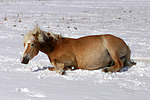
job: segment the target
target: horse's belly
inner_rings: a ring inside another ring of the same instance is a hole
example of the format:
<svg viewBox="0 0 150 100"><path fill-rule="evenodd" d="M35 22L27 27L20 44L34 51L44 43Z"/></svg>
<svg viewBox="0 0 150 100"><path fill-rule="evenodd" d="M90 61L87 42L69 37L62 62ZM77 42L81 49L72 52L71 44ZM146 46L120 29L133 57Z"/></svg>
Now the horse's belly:
<svg viewBox="0 0 150 100"><path fill-rule="evenodd" d="M111 59L108 54L107 56L105 55L101 55L99 58L95 59L91 59L91 60L89 63L88 60L86 65L88 65L84 67L88 70L93 70L91 69L95 70L93 69L99 69L107 66L111 60Z"/></svg>
<svg viewBox="0 0 150 100"><path fill-rule="evenodd" d="M108 51L103 50L105 51L98 52L94 52L96 53L92 52L90 53L85 56L83 56L79 59L78 60L78 68L89 70L99 69L107 66L111 60L111 59L110 55L106 52Z"/></svg>

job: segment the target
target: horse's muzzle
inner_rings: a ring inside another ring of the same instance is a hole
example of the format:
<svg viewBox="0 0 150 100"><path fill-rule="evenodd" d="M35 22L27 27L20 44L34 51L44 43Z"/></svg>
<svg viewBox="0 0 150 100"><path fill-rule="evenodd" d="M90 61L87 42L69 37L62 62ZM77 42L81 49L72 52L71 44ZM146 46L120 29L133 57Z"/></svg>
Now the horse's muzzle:
<svg viewBox="0 0 150 100"><path fill-rule="evenodd" d="M28 64L29 60L30 59L26 57L22 57L24 58L21 58L21 63L24 64Z"/></svg>

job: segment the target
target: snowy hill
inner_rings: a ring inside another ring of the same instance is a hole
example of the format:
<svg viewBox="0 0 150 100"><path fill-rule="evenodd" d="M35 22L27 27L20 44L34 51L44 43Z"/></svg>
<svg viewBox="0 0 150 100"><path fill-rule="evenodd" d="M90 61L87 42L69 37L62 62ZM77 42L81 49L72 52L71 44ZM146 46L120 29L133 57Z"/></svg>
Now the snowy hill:
<svg viewBox="0 0 150 100"><path fill-rule="evenodd" d="M150 0L0 0L0 78L0 96L1 100L71 100L141 100L149 100L150 95L150 5ZM132 53L132 57L138 64L124 72L120 73L112 73L114 74L100 72L101 70L90 71L82 70L71 71L67 71L67 75L63 76L59 75L54 72L50 72L47 68L48 66L52 66L49 61L46 55L39 53L39 55L30 61L29 65L22 65L20 62L20 58L22 54L23 50L23 46L22 42L23 36L28 30L32 30L36 22L41 28L46 31L51 31L57 34L60 34L64 36L69 37L77 38L83 36L97 34L105 34L107 33L115 35L123 39L130 46Z"/></svg>

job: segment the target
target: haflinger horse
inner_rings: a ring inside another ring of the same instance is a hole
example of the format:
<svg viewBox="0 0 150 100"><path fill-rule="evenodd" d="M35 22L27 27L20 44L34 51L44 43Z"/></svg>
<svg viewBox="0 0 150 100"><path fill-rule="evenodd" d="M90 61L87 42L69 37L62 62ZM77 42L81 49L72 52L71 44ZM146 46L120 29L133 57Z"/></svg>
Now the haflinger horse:
<svg viewBox="0 0 150 100"><path fill-rule="evenodd" d="M33 29L33 30L26 33L23 40L24 44L24 51L21 59L21 63L26 64L35 56L39 53L39 51L43 52L43 53L47 54L48 57L53 66L53 67L48 69L51 71L55 71L63 75L68 68L74 67L76 69L91 70L104 69L101 71L107 72L111 72L111 73L115 72L119 72L124 66L131 66L136 64L136 63L130 60L130 56L131 52L129 48L123 40L115 36L109 34L101 35L97 35L87 36L76 39L63 37L63 36L55 34L51 32L46 32L42 30L37 26Z"/></svg>

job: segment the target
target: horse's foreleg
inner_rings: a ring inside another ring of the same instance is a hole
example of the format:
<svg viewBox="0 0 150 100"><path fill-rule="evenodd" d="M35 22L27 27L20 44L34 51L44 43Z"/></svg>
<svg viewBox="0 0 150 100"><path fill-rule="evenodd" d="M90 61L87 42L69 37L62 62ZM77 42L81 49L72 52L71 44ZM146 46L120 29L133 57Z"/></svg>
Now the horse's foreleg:
<svg viewBox="0 0 150 100"><path fill-rule="evenodd" d="M55 60L53 60L52 63L53 67L48 69L51 71L55 71L60 74L63 75L65 74L65 68L64 63L60 63Z"/></svg>
<svg viewBox="0 0 150 100"><path fill-rule="evenodd" d="M65 66L64 65L66 64L62 63L57 63L57 65L59 69L60 70L55 71L58 73L62 75L66 74L65 73Z"/></svg>
<svg viewBox="0 0 150 100"><path fill-rule="evenodd" d="M59 70L59 69L56 64L56 61L54 59L52 62L53 67L49 68L47 68L51 71L55 71Z"/></svg>

